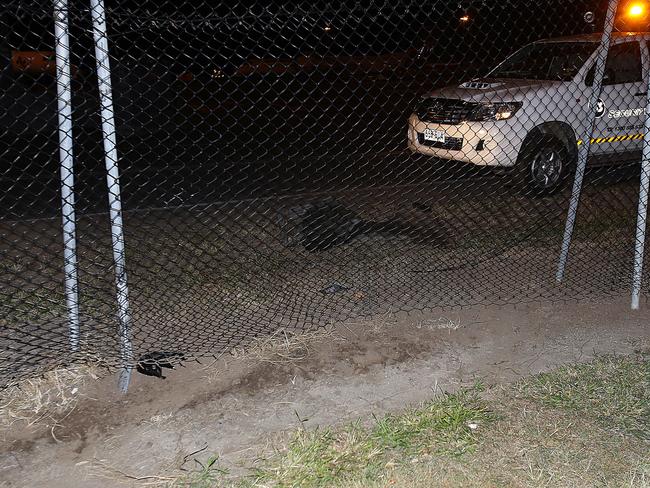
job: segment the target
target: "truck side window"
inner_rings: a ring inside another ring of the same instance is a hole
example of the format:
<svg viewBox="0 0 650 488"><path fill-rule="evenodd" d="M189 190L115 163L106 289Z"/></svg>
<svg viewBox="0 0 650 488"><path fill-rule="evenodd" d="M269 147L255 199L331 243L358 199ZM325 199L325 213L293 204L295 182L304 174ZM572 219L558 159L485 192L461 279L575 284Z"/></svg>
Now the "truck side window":
<svg viewBox="0 0 650 488"><path fill-rule="evenodd" d="M606 78L603 82L603 85L610 85L639 82L642 81L642 67L639 43L635 41L618 44L610 47L605 70ZM594 79L596 66L594 65L585 77L585 82L587 86L592 86Z"/></svg>

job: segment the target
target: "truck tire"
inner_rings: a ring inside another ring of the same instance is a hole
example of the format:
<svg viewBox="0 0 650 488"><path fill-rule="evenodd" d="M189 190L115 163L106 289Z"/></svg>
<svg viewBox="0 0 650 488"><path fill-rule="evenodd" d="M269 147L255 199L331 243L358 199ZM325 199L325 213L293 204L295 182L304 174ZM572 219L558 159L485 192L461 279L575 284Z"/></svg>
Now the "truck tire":
<svg viewBox="0 0 650 488"><path fill-rule="evenodd" d="M516 166L516 174L517 184L524 193L536 196L548 196L560 191L566 184L575 167L575 162L565 144L551 134L538 134L531 137L525 142Z"/></svg>

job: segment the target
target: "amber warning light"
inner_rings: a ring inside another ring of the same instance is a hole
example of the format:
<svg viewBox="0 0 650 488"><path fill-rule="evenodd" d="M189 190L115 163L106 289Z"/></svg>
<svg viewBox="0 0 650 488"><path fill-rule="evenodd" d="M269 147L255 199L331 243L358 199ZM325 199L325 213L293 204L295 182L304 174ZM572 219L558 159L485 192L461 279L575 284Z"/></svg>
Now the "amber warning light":
<svg viewBox="0 0 650 488"><path fill-rule="evenodd" d="M645 14L645 9L644 5L636 3L637 4L632 4L629 8L628 13L630 17L639 17Z"/></svg>

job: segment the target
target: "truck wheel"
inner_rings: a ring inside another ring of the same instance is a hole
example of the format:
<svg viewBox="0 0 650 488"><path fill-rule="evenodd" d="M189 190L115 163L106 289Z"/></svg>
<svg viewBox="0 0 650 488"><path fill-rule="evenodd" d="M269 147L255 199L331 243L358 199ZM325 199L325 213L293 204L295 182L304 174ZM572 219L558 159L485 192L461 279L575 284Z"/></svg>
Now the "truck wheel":
<svg viewBox="0 0 650 488"><path fill-rule="evenodd" d="M548 134L541 134L526 142L517 164L517 177L518 183L524 192L540 196L551 195L562 189L567 181L574 167L574 161L571 160L569 152L564 144L555 137Z"/></svg>

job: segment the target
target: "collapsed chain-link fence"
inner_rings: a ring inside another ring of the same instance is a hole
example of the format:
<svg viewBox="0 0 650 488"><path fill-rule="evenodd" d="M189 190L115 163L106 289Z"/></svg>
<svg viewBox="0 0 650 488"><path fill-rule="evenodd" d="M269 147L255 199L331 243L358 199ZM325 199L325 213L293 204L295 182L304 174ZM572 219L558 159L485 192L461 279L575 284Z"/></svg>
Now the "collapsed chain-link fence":
<svg viewBox="0 0 650 488"><path fill-rule="evenodd" d="M648 29L647 4L622 0L617 4L611 38L602 43L609 2L605 0L547 0L525 4L514 0L311 2L106 1L48 2L10 1L2 9L1 71L0 224L0 374L3 384L57 365L90 360L118 366L161 352L188 358L219 354L280 329L298 332L359 316L473 304L502 304L541 300L592 299L630 292L650 59L650 34L628 34ZM560 283L556 277L576 168L588 151L589 159L566 267Z"/></svg>

